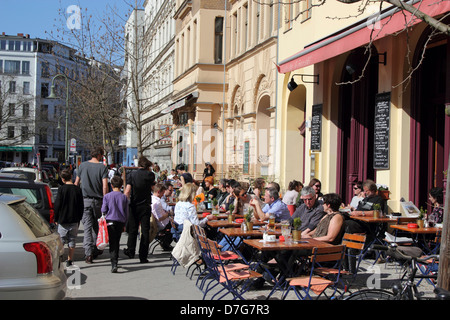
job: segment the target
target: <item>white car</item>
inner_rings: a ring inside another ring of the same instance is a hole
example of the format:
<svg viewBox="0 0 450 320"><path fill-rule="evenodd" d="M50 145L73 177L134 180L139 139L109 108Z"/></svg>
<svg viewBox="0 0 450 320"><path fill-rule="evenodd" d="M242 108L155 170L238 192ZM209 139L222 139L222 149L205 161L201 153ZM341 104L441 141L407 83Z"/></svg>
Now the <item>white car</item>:
<svg viewBox="0 0 450 320"><path fill-rule="evenodd" d="M25 201L25 197L0 193L0 300L51 300L62 299L66 296L67 280L62 262L64 250L59 234L53 231L47 221L42 218L33 207Z"/></svg>
<svg viewBox="0 0 450 320"><path fill-rule="evenodd" d="M0 172L9 173L13 173L24 174L28 179L29 180L36 182L43 182L48 183L49 179L46 172L40 170L36 168L22 167L4 167Z"/></svg>

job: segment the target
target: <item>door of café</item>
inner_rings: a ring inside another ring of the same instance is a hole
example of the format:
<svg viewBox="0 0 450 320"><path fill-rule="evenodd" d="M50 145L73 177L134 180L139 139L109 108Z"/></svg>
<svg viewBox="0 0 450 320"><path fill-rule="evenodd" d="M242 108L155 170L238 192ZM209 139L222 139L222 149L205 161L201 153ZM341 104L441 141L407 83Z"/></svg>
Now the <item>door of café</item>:
<svg viewBox="0 0 450 320"><path fill-rule="evenodd" d="M445 115L445 105L450 102L450 63L448 63L450 56L450 45L448 39L444 37L436 37L427 45L423 61L418 70L413 76L412 81L411 131L410 136L411 147L410 156L410 174L409 197L418 207L422 206L431 210L428 198L428 191L434 187L444 187L444 172L448 167L448 161L450 146L450 117ZM422 55L422 51L429 34L425 31L415 51L415 63L417 64Z"/></svg>
<svg viewBox="0 0 450 320"><path fill-rule="evenodd" d="M337 184L337 192L341 195L344 202L348 204L353 196L353 184L358 181L363 181L368 178L374 179L373 159L374 131L374 120L375 97L378 87L378 55L375 48L372 46L372 54L368 55L365 48L358 48L353 51L349 55L342 71L342 82L347 84L340 85L340 98L338 130L338 152L342 153L338 156L337 171L338 175Z"/></svg>

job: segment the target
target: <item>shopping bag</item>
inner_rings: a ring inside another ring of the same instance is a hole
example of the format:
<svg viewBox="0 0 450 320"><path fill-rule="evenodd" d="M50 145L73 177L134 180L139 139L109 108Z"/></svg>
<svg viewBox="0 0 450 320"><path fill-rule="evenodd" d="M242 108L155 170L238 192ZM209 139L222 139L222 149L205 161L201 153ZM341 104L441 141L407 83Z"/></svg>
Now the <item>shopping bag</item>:
<svg viewBox="0 0 450 320"><path fill-rule="evenodd" d="M106 247L109 241L109 237L108 232L106 219L103 215L100 219L98 219L99 228L96 245L98 250L104 250Z"/></svg>

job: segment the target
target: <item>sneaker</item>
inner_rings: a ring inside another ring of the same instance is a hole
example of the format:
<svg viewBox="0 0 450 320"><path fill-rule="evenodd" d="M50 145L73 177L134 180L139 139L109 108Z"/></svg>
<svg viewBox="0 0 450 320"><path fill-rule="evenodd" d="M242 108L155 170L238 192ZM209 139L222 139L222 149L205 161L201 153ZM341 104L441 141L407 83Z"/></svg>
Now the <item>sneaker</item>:
<svg viewBox="0 0 450 320"><path fill-rule="evenodd" d="M66 266L67 268L73 265L73 261L71 260L67 260L66 262Z"/></svg>

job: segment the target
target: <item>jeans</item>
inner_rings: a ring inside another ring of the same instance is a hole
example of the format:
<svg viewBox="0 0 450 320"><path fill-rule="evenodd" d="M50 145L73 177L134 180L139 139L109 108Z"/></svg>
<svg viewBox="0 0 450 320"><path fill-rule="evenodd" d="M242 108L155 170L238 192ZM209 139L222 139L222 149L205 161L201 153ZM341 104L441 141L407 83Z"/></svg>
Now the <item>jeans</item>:
<svg viewBox="0 0 450 320"><path fill-rule="evenodd" d="M83 214L82 221L84 228L84 234L83 245L85 252L85 256L92 256L92 255L96 248L96 244L98 231L98 220L101 216L102 199L92 198L88 198L84 197L84 210Z"/></svg>

